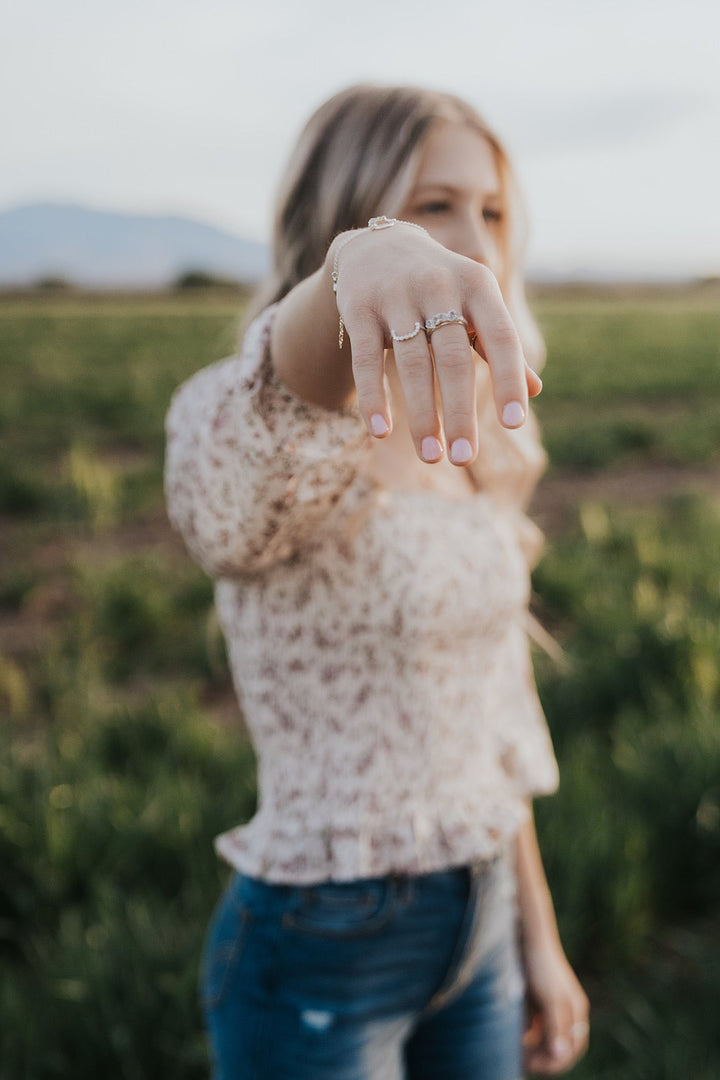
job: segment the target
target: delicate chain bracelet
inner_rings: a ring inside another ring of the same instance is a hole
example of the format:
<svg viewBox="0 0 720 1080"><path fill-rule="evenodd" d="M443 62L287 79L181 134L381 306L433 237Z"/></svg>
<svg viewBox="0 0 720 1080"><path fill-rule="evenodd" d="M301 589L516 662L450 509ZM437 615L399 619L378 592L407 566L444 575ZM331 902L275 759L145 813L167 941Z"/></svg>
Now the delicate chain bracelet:
<svg viewBox="0 0 720 1080"><path fill-rule="evenodd" d="M339 260L340 253L346 245L358 236L368 231L380 231L398 225L407 225L417 229L428 235L427 230L417 223L391 218L383 215L369 219L367 227L356 230L347 235L337 247L334 254L333 265L331 274L333 293L337 295ZM345 328L342 316L339 316L338 348L342 349L343 345Z"/></svg>

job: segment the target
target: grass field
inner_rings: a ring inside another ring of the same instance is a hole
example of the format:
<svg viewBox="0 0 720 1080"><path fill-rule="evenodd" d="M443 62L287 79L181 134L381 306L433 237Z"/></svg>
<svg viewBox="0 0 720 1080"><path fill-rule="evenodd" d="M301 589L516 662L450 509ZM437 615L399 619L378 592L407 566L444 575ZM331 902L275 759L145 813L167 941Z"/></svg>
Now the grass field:
<svg viewBox="0 0 720 1080"><path fill-rule="evenodd" d="M0 302L0 813L0 1075L1 1079L206 1077L207 1060L194 987L202 934L225 873L211 849L213 834L253 812L253 761L237 715L207 579L192 565L164 519L161 485L164 413L173 388L193 370L234 350L238 304L225 294L192 297L1 297ZM720 305L712 292L600 295L545 290L533 299L550 351L538 408L553 463L534 506L551 539L535 579L535 609L563 650L553 659L539 652L536 669L563 776L560 793L537 805L538 825L565 943L592 996L594 1015L592 1052L573 1074L580 1080L718 1080L720 1055L716 1016L720 979Z"/></svg>

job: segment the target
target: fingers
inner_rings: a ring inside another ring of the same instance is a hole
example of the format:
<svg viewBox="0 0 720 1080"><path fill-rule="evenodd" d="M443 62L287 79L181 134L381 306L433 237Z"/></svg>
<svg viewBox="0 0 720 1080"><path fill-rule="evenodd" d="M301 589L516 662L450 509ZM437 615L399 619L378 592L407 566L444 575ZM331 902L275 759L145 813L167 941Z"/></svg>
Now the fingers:
<svg viewBox="0 0 720 1080"><path fill-rule="evenodd" d="M383 438L390 434L392 427L392 419L384 384L384 336L382 328L376 319L368 318L361 318L347 324L348 333L352 346L352 366L358 401L358 408L371 434L378 438Z"/></svg>
<svg viewBox="0 0 720 1080"><path fill-rule="evenodd" d="M584 1019L577 1020L571 1025L570 1034L570 1038L572 1049L572 1059L576 1060L586 1053L589 1045L589 1038L590 1026L588 1021L585 1017Z"/></svg>
<svg viewBox="0 0 720 1080"><path fill-rule="evenodd" d="M436 377L442 398L443 424L450 461L459 466L470 464L477 452L477 423L474 361L465 326L455 322L444 325L427 335L423 332L394 333L392 337L395 361L405 400L409 426L418 456L424 461L432 463L440 459L444 452L436 395ZM399 325L414 326L415 330L424 326L424 321L406 318Z"/></svg>
<svg viewBox="0 0 720 1080"><path fill-rule="evenodd" d="M525 361L525 376L528 389L528 394L530 398L536 397L541 393L543 386L542 380L538 374Z"/></svg>
<svg viewBox="0 0 720 1080"><path fill-rule="evenodd" d="M585 1035L581 1042L576 1040L561 1039L548 1047L544 1041L537 1049L525 1047L525 1069L532 1074L547 1076L554 1076L562 1074L570 1068L586 1053L588 1046L588 1039Z"/></svg>
<svg viewBox="0 0 720 1080"><path fill-rule="evenodd" d="M587 1050L588 1040L586 1035L582 1041L572 1040L565 1037L559 1037L549 1045L544 1041L536 1048L525 1047L525 1069L532 1074L550 1076L560 1075L566 1071L580 1059Z"/></svg>
<svg viewBox="0 0 720 1080"><path fill-rule="evenodd" d="M580 994L554 1007L549 1004L542 1013L535 1013L523 1038L526 1070L541 1075L554 1076L566 1071L587 1052L589 1041L589 1005L584 995Z"/></svg>
<svg viewBox="0 0 720 1080"><path fill-rule="evenodd" d="M457 465L467 465L475 458L477 451L477 414L475 390L475 363L465 327L457 323L440 327L432 333L431 345L442 402L444 426L450 461Z"/></svg>
<svg viewBox="0 0 720 1080"><path fill-rule="evenodd" d="M404 396L408 423L418 457L425 462L433 463L441 459L445 451L436 400L434 363L422 320L413 311L396 316L397 328L393 342L395 361ZM377 437L383 437L391 431L392 423L383 381L383 354L385 338L392 332L390 327L385 335L376 321L367 320L347 327L352 344L353 370L358 397L358 406L369 431ZM463 331L460 336L463 341L468 401L463 408L471 413L471 423L454 427L464 433L467 446L464 450L463 465L474 456L477 441L473 414L474 390L473 365L467 337Z"/></svg>
<svg viewBox="0 0 720 1080"><path fill-rule="evenodd" d="M397 331L393 332L393 348L396 366L404 396L409 427L416 451L421 460L431 463L438 461L444 453L439 416L437 411L433 360L424 327L424 320L408 318L405 314L397 324L401 329L406 325L422 328L420 332L403 334Z"/></svg>
<svg viewBox="0 0 720 1080"><path fill-rule="evenodd" d="M543 386L543 382L539 374L524 360L525 373L525 377L528 390L528 397L535 398L542 392ZM475 332L471 331L469 335L472 348L477 355L487 362L487 358L480 342Z"/></svg>
<svg viewBox="0 0 720 1080"><path fill-rule="evenodd" d="M467 328L457 321L444 322L426 336L425 320L439 313L463 313L471 329L476 350L488 363L499 421L507 428L518 428L526 421L529 398L538 395L543 383L525 361L520 341L502 297L497 281L487 268L465 261L464 279L455 283L466 291L465 303L451 302L451 291L438 287L443 279L435 279L432 300L423 297L417 307L410 300L383 318L375 300L361 315L356 312L345 320L352 347L352 362L360 412L370 432L379 439L391 433L392 423L384 383L383 351L391 336L395 360L405 399L409 427L418 457L425 462L439 461L444 452L442 432L443 427L450 462L460 466L470 464L476 456L478 441L475 389L475 358L469 343ZM439 386L443 418L441 425L435 396ZM428 282L423 279L420 292L428 292Z"/></svg>
<svg viewBox="0 0 720 1080"><path fill-rule="evenodd" d="M496 278L485 268L477 265L474 269L472 286L467 305L481 355L485 357L490 368L494 398L498 415L503 426L510 428L520 427L526 419L528 408L528 396L537 396L542 386L538 376L526 365L519 337L505 305Z"/></svg>
<svg viewBox="0 0 720 1080"><path fill-rule="evenodd" d="M548 1060L548 1070L551 1076L554 1068L563 1069L567 1067L572 1049L572 1045L569 1036L569 1031L572 1024L572 1015L570 1002L561 999L557 1001L550 1000L547 1005L545 1015L546 1025L544 1046Z"/></svg>
<svg viewBox="0 0 720 1080"><path fill-rule="evenodd" d="M590 1001L580 985L576 979L575 992L573 996L572 1015L572 1022L567 1036L571 1045L571 1057L573 1061L578 1060L588 1050L590 1029L589 1019L590 1011Z"/></svg>

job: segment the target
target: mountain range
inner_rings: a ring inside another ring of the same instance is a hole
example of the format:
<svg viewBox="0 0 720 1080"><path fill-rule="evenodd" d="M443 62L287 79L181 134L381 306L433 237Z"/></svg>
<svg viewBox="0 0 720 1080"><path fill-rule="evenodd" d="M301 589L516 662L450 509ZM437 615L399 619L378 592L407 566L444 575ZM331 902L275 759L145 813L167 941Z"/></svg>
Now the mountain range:
<svg viewBox="0 0 720 1080"><path fill-rule="evenodd" d="M186 217L131 214L95 209L73 204L37 203L0 211L0 288L33 286L44 279L59 278L79 287L105 289L153 289L167 287L186 272L195 271L249 285L257 283L269 270L269 250L265 245L238 237L229 232ZM640 272L618 266L611 270L590 260L587 264L559 269L537 263L529 267L529 280L535 283L662 283L688 281L691 275L656 268L653 272Z"/></svg>
<svg viewBox="0 0 720 1080"><path fill-rule="evenodd" d="M156 288L166 286L185 271L199 271L245 283L253 283L265 276L269 263L268 251L263 244L242 239L215 227L179 216L138 215L92 209L76 205L44 203L21 206L0 212L0 286L28 286L44 278L58 277L80 286L94 288Z"/></svg>

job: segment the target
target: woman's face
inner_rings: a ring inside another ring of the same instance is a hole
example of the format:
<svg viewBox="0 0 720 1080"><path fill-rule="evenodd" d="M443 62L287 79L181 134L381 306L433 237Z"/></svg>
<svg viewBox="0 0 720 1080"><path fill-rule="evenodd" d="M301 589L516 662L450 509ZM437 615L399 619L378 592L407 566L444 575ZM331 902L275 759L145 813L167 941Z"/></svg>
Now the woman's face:
<svg viewBox="0 0 720 1080"><path fill-rule="evenodd" d="M498 277L502 276L503 268L502 221L504 211L498 172L492 147L486 139L470 127L443 121L432 129L421 147L418 168L412 188L399 216L424 226L432 237L449 249L486 265Z"/></svg>

